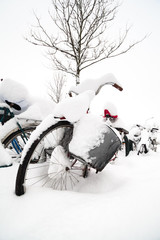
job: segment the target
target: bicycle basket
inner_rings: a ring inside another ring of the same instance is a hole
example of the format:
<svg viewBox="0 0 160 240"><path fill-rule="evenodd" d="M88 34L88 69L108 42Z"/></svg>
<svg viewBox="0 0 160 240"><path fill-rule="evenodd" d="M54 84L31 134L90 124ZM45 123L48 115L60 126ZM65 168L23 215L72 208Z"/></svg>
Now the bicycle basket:
<svg viewBox="0 0 160 240"><path fill-rule="evenodd" d="M94 168L98 171L102 171L104 168L112 158L119 148L121 144L120 140L116 133L111 128L107 126L108 127L108 131L105 133L104 134L104 139L103 143L100 144L100 146L94 148L89 151L89 156L91 160L91 164L93 168Z"/></svg>
<svg viewBox="0 0 160 240"><path fill-rule="evenodd" d="M2 124L2 125L9 120L14 117L14 113L12 112L11 111L9 108L5 107L0 107L0 121Z"/></svg>

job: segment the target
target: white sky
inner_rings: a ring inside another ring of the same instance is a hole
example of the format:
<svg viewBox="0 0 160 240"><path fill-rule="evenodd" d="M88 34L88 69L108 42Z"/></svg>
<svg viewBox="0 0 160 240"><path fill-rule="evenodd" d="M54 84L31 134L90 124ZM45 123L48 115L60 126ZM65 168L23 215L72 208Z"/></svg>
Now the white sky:
<svg viewBox="0 0 160 240"><path fill-rule="evenodd" d="M159 114L160 94L160 74L159 70L160 46L160 0L124 0L119 12L117 19L120 27L124 27L128 23L133 25L130 36L130 40L138 40L146 34L151 34L148 38L125 55L112 59L106 60L88 69L82 73L82 79L88 78L97 77L109 72L114 74L124 87L123 93L117 93L109 88L102 91L102 95L106 97L106 100L113 101L118 107L121 115L125 116L127 120L132 117L138 122L138 118L145 119L154 115ZM25 41L23 37L28 33L31 25L35 23L34 19L33 10L37 12L45 22L48 15L47 10L51 4L51 0L0 0L0 49L0 77L7 77L24 83L32 93L39 94L42 96L46 94L46 83L52 79L53 74L52 70L48 68L48 62L44 56L43 51L40 47L36 47Z"/></svg>

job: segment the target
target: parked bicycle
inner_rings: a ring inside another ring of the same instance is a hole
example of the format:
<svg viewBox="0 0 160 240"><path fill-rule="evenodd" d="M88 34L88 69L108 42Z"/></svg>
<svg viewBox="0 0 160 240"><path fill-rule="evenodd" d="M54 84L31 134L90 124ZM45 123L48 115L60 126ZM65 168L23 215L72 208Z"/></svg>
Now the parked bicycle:
<svg viewBox="0 0 160 240"><path fill-rule="evenodd" d="M27 188L31 186L42 186L49 187L60 190L72 189L81 177L86 178L88 175L91 169L95 169L96 173L101 172L119 150L121 143L120 136L117 130L107 124L101 116L95 116L89 112L90 103L94 97L104 85L111 85L121 91L123 90L112 74L109 74L96 81L87 81L70 90L70 96L74 92L77 96L66 99L64 102L59 103L55 109L53 114L49 115L36 129L32 134L23 151L20 165L18 171L16 180L15 193L19 196L25 193Z"/></svg>
<svg viewBox="0 0 160 240"><path fill-rule="evenodd" d="M132 142L132 150L138 151L137 152L137 154L146 154L151 150L155 152L157 151L157 147L159 143L157 140L157 139L159 128L158 126L151 126L148 128L142 126L142 125L136 124L138 125L133 126L131 130L130 131L130 138Z"/></svg>

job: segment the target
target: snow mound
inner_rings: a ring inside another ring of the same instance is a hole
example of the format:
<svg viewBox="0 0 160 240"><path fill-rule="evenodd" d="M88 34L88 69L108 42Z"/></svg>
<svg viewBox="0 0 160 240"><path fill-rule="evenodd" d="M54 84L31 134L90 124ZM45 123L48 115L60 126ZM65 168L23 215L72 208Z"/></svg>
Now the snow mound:
<svg viewBox="0 0 160 240"><path fill-rule="evenodd" d="M26 88L20 83L10 79L4 79L4 80L0 82L0 97L4 98L2 99L3 101L7 99L8 100L12 102L18 102L25 98L26 98L30 95L29 94Z"/></svg>

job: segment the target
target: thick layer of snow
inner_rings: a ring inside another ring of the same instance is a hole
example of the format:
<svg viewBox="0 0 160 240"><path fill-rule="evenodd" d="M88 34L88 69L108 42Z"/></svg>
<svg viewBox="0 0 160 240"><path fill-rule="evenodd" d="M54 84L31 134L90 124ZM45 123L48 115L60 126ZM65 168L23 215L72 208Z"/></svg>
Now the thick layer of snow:
<svg viewBox="0 0 160 240"><path fill-rule="evenodd" d="M90 114L85 114L74 126L73 137L69 145L69 148L71 152L87 161L89 161L89 154L88 156L89 151L95 147L99 146L103 141L104 139L104 133L106 133L108 129L107 128L105 122L104 122L102 117L97 116Z"/></svg>
<svg viewBox="0 0 160 240"><path fill-rule="evenodd" d="M71 87L70 92L73 92L77 94L81 93L88 90L91 90L95 92L95 94L97 94L101 87L106 84L114 85L116 83L120 86L121 86L120 84L112 73L108 73L101 77L97 79L98 78L94 79L87 79L79 84L79 85Z"/></svg>
<svg viewBox="0 0 160 240"><path fill-rule="evenodd" d="M35 240L52 240L50 239L62 240L66 239L73 240L80 240L84 239L91 240L107 240L156 240L160 239L160 195L159 191L160 187L160 153L155 153L151 152L145 156L138 156L134 153L126 157L119 157L114 164L108 164L102 173L96 174L91 172L89 177L81 181L74 192L62 192L44 188L33 188L27 191L26 194L20 197L15 196L14 189L16 175L18 165L16 164L12 167L0 169L0 239L5 240L26 240L30 239Z"/></svg>
<svg viewBox="0 0 160 240"><path fill-rule="evenodd" d="M53 112L56 105L54 102L48 99L38 98L33 98L32 96L31 100L31 104L30 107L24 112L22 113L17 117L22 118L31 118L37 120L42 120L46 117Z"/></svg>
<svg viewBox="0 0 160 240"><path fill-rule="evenodd" d="M0 100L1 102L5 102L5 100L18 104L21 108L21 109L22 110L18 111L14 109L13 110L15 114L18 114L24 111L29 107L30 103L30 97L28 91L22 84L10 79L4 79L4 80L0 82Z"/></svg>
<svg viewBox="0 0 160 240"><path fill-rule="evenodd" d="M86 114L90 106L90 104L95 95L93 91L89 90L82 93L77 96L73 97L64 100L58 104L56 106L54 110L54 116L59 118L64 117L69 121L72 122L77 122L82 116Z"/></svg>
<svg viewBox="0 0 160 240"><path fill-rule="evenodd" d="M2 96L3 100L4 100L8 99L6 100L13 102L18 102L22 100L23 99L27 99L29 95L29 94L26 88L20 83L10 79L4 79L4 80L0 82L0 99Z"/></svg>

